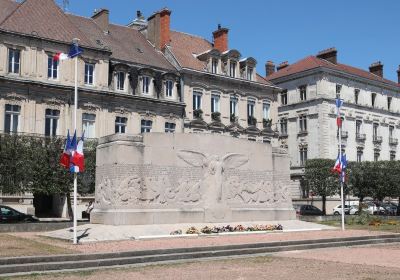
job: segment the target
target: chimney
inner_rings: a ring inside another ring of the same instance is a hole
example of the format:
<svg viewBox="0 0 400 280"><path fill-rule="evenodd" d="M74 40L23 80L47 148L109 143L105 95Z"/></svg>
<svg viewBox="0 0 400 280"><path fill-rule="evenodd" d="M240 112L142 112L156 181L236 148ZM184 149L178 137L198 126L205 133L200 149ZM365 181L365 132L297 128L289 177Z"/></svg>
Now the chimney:
<svg viewBox="0 0 400 280"><path fill-rule="evenodd" d="M275 72L275 64L271 61L267 61L265 65L266 77L270 76L272 74Z"/></svg>
<svg viewBox="0 0 400 280"><path fill-rule="evenodd" d="M382 78L383 78L383 64L379 61L376 62L371 64L369 68L370 73L374 74Z"/></svg>
<svg viewBox="0 0 400 280"><path fill-rule="evenodd" d="M99 27L106 33L110 32L109 31L109 10L104 8L102 8L98 10L95 10L93 15L92 18Z"/></svg>
<svg viewBox="0 0 400 280"><path fill-rule="evenodd" d="M148 40L155 45L157 49L161 50L170 43L170 18L171 12L168 8L164 8L159 11L154 13L153 15L148 18L148 25L147 32Z"/></svg>
<svg viewBox="0 0 400 280"><path fill-rule="evenodd" d="M399 85L400 83L400 64L399 67L397 71L398 81Z"/></svg>
<svg viewBox="0 0 400 280"><path fill-rule="evenodd" d="M334 64L337 64L337 52L336 48L332 47L333 48L326 49L319 52L316 57L322 59L326 60Z"/></svg>
<svg viewBox="0 0 400 280"><path fill-rule="evenodd" d="M288 61L285 61L281 63L277 66L277 71L281 71L280 70L285 68L289 66L289 65Z"/></svg>
<svg viewBox="0 0 400 280"><path fill-rule="evenodd" d="M126 26L139 30L140 30L144 29L147 25L147 22L142 13L140 10L137 10L136 13L136 18L130 23Z"/></svg>
<svg viewBox="0 0 400 280"><path fill-rule="evenodd" d="M217 30L213 32L214 46L214 48L218 49L221 52L225 52L227 49L228 51L228 33L229 29L225 28L222 28L220 24L218 24L218 28Z"/></svg>

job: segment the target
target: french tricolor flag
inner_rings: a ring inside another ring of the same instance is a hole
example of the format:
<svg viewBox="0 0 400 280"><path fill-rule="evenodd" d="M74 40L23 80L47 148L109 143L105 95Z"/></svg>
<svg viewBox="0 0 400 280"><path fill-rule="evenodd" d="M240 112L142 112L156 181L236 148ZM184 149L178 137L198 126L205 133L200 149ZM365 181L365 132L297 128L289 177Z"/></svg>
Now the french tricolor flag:
<svg viewBox="0 0 400 280"><path fill-rule="evenodd" d="M73 43L70 48L70 50L68 54L62 53L56 53L53 58L54 61L58 61L62 60L71 59L75 57L80 55L83 51L78 45L77 43Z"/></svg>
<svg viewBox="0 0 400 280"><path fill-rule="evenodd" d="M338 173L340 174L342 170L342 165L341 160L339 156L338 154L338 156L335 163L334 167L332 168L332 172Z"/></svg>
<svg viewBox="0 0 400 280"><path fill-rule="evenodd" d="M70 163L70 158L71 154L70 151L71 141L70 137L69 130L68 130L66 142L65 141L65 146L62 154L60 159L60 163L64 168L69 169Z"/></svg>
<svg viewBox="0 0 400 280"><path fill-rule="evenodd" d="M77 173L84 172L85 167L84 158L83 146L84 142L84 133L83 133L81 138L77 144L75 149L71 157L71 164L70 171L73 172Z"/></svg>

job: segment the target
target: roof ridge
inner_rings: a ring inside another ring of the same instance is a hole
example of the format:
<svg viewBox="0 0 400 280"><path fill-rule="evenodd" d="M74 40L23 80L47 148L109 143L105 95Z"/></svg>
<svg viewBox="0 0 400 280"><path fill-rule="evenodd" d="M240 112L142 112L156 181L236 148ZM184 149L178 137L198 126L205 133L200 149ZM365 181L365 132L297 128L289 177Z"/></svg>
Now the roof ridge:
<svg viewBox="0 0 400 280"><path fill-rule="evenodd" d="M24 0L24 1L20 3L16 2L17 4L17 8L13 11L1 22L0 23L0 28L1 26L1 25L9 19L9 17L10 17L25 3L26 3L27 0Z"/></svg>
<svg viewBox="0 0 400 280"><path fill-rule="evenodd" d="M199 39L203 39L203 40L208 42L208 43L212 44L212 42L211 42L207 39L203 37L202 37L199 35L192 34L185 32L174 30L171 29L172 32L180 33L183 34L199 38Z"/></svg>

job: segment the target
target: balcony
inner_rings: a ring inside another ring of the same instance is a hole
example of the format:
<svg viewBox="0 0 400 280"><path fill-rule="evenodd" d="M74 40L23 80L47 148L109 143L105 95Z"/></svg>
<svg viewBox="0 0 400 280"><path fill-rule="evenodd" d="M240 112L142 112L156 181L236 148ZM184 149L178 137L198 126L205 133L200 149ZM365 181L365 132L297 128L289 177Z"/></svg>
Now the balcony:
<svg viewBox="0 0 400 280"><path fill-rule="evenodd" d="M300 136L306 136L308 133L308 131L306 130L300 130L297 135Z"/></svg>
<svg viewBox="0 0 400 280"><path fill-rule="evenodd" d="M257 120L256 118L252 116L248 116L248 125L251 126L256 126L257 124Z"/></svg>
<svg viewBox="0 0 400 280"><path fill-rule="evenodd" d="M374 135L373 138L373 143L376 144L381 144L382 142L382 136L380 136Z"/></svg>
<svg viewBox="0 0 400 280"><path fill-rule="evenodd" d="M398 145L398 139L396 138L390 137L389 140L389 145Z"/></svg>
<svg viewBox="0 0 400 280"><path fill-rule="evenodd" d="M348 137L348 131L343 131L342 129L341 135L342 139L347 139ZM337 138L339 138L339 133L337 133Z"/></svg>
<svg viewBox="0 0 400 280"><path fill-rule="evenodd" d="M366 139L366 134L362 133L357 133L356 136L356 141L364 142Z"/></svg>

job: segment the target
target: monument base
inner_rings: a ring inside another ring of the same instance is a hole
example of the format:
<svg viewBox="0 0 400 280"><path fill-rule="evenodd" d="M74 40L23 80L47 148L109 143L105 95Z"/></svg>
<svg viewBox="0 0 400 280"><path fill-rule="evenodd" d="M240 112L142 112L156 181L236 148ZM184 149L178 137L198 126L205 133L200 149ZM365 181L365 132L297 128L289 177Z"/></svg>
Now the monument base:
<svg viewBox="0 0 400 280"><path fill-rule="evenodd" d="M247 222L266 220L270 221L285 220L291 220L296 218L296 215L292 208L282 209L284 208L274 209L267 208L265 209L246 209L242 208L238 209L233 208L227 213L226 209L215 209L211 210L197 209L184 210L174 209L137 209L93 210L90 217L91 223L96 223L114 225L136 225L186 223L212 223L221 222L229 224L231 222L249 221Z"/></svg>

